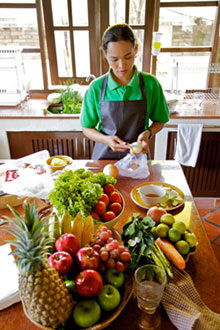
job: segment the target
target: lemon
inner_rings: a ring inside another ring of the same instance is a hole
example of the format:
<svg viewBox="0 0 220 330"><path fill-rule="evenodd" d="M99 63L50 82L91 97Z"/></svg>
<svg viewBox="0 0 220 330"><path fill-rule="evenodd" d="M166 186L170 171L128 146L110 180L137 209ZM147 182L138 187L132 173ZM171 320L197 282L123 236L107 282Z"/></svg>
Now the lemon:
<svg viewBox="0 0 220 330"><path fill-rule="evenodd" d="M181 233L176 229L174 228L170 228L168 232L168 237L171 242L175 242L179 241L181 237Z"/></svg>
<svg viewBox="0 0 220 330"><path fill-rule="evenodd" d="M184 234L186 230L186 226L185 223L180 221L181 222L177 222L173 223L172 227L176 229L182 234Z"/></svg>
<svg viewBox="0 0 220 330"><path fill-rule="evenodd" d="M181 255L187 255L189 253L190 249L190 247L188 243L184 240L179 240L175 245L177 249Z"/></svg>
<svg viewBox="0 0 220 330"><path fill-rule="evenodd" d="M159 224L156 228L156 232L159 237L164 238L166 237L169 229L169 226L165 224L161 224L163 223Z"/></svg>
<svg viewBox="0 0 220 330"><path fill-rule="evenodd" d="M197 242L197 239L194 233L186 232L184 236L185 241L188 243L190 247L195 247Z"/></svg>
<svg viewBox="0 0 220 330"><path fill-rule="evenodd" d="M175 221L175 219L173 215L166 213L162 215L160 219L160 222L168 225L172 225Z"/></svg>

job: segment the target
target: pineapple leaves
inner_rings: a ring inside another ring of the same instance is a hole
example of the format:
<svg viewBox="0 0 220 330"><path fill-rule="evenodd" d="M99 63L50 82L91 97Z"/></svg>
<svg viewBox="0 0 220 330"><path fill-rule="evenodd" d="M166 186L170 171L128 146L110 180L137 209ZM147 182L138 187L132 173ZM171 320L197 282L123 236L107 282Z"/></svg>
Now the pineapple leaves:
<svg viewBox="0 0 220 330"><path fill-rule="evenodd" d="M35 200L32 205L32 207L29 203L25 205L25 218L27 227L29 232L32 232L34 229L34 225L36 222L37 219L38 221L39 216L38 212L35 207Z"/></svg>
<svg viewBox="0 0 220 330"><path fill-rule="evenodd" d="M25 219L23 220L20 214L15 210L12 207L8 206L15 218L5 217L7 226L4 230L13 235L15 239L7 241L16 248L10 253L10 254L16 257L15 261L21 273L24 274L30 271L37 271L46 260L53 243L53 239L50 238L47 228L47 223L45 218L39 218L39 214L35 207L35 202L33 202L32 207L29 203L25 205Z"/></svg>

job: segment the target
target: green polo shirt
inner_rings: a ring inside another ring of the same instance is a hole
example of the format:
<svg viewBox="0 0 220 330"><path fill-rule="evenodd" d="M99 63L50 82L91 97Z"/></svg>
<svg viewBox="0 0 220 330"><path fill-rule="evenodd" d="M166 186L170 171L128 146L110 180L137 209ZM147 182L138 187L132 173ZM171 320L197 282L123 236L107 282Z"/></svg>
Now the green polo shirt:
<svg viewBox="0 0 220 330"><path fill-rule="evenodd" d="M169 111L166 100L164 96L162 88L157 78L150 74L142 72L147 98L147 110L145 124L145 129L149 128L149 119L152 121L158 121L164 123L169 122ZM100 112L100 105L101 89L104 78L104 74L92 82L86 92L84 98L81 111L80 122L82 127L89 128L93 128L95 127L100 131L102 127ZM125 86L119 85L113 78L111 74L111 68L109 71L104 100L109 101L138 100L142 99L139 77L137 69L135 65L135 72L130 82Z"/></svg>

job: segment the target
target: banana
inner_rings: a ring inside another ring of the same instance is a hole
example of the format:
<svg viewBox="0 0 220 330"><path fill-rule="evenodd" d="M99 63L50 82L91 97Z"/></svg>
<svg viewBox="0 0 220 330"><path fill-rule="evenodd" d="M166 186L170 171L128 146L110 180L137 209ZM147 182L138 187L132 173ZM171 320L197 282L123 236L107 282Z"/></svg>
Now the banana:
<svg viewBox="0 0 220 330"><path fill-rule="evenodd" d="M90 243L92 241L94 232L94 225L92 215L91 217L90 215L86 217L84 224L83 232L82 237L82 245L83 247Z"/></svg>
<svg viewBox="0 0 220 330"><path fill-rule="evenodd" d="M59 237L61 233L60 232L60 225L58 217L56 213L54 212L50 215L48 223L49 237L52 239L54 239L54 241Z"/></svg>
<svg viewBox="0 0 220 330"><path fill-rule="evenodd" d="M73 225L73 229L72 233L77 237L79 244L80 248L82 246L81 243L82 245L82 240L83 224L83 218L81 213L79 211L74 219Z"/></svg>
<svg viewBox="0 0 220 330"><path fill-rule="evenodd" d="M61 221L61 228L62 234L67 233L72 233L72 224L71 217L68 211L69 210L64 210Z"/></svg>

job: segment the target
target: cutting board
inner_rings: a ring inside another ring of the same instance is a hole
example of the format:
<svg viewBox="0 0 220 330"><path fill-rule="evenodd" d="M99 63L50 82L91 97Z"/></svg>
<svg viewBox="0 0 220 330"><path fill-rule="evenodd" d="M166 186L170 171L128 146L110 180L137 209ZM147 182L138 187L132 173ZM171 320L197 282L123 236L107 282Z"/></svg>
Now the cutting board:
<svg viewBox="0 0 220 330"><path fill-rule="evenodd" d="M4 194L0 196L0 209L4 209L7 208L7 204L13 207L15 207L21 205L23 202L24 201L16 196L16 195Z"/></svg>

